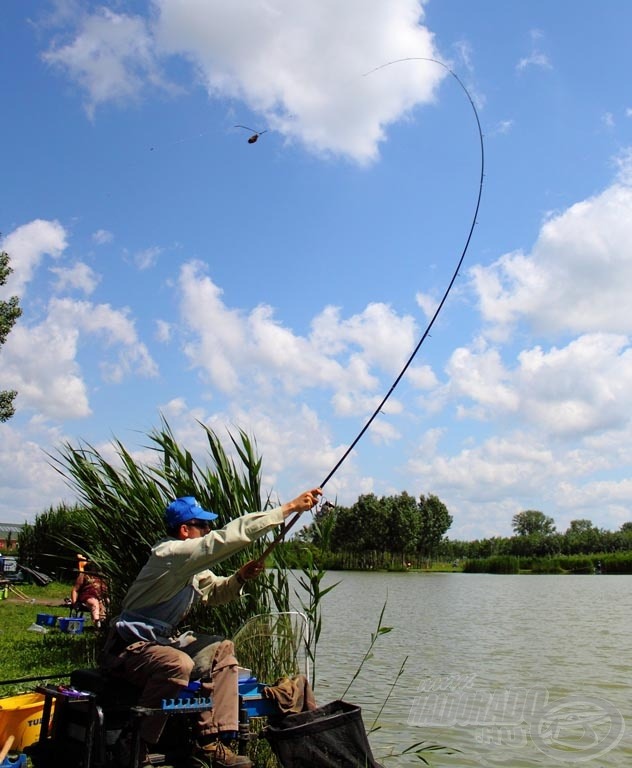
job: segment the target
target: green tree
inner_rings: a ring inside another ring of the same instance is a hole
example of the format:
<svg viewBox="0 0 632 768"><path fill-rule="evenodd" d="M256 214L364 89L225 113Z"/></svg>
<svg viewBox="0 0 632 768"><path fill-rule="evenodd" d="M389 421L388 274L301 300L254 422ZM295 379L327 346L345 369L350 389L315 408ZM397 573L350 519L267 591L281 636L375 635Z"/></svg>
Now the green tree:
<svg viewBox="0 0 632 768"><path fill-rule="evenodd" d="M628 522L623 523L620 528L620 531L626 533L632 533L632 522L628 520Z"/></svg>
<svg viewBox="0 0 632 768"><path fill-rule="evenodd" d="M581 536L583 534L590 531L594 528L592 521L588 519L580 519L576 520L572 520L569 525L567 533Z"/></svg>
<svg viewBox="0 0 632 768"><path fill-rule="evenodd" d="M537 556L537 557L552 556L561 552L562 548L563 537L559 534L555 533L544 533L536 531L536 532L519 535L510 539L509 554L516 556L527 558Z"/></svg>
<svg viewBox="0 0 632 768"><path fill-rule="evenodd" d="M388 524L386 506L383 499L379 500L374 494L363 494L350 508L342 507L336 508L336 517L331 536L331 546L333 551L346 551L361 552L374 550L383 551L386 547Z"/></svg>
<svg viewBox="0 0 632 768"><path fill-rule="evenodd" d="M0 348L5 342L7 337L13 326L22 313L22 311L19 306L19 300L17 296L13 296L6 300L0 300ZM0 422L5 422L14 415L15 411L13 402L17 394L16 390L7 390L5 391L0 391ZM0 286L4 285L12 271L13 271L9 265L9 257L7 253L3 251L0 254Z"/></svg>
<svg viewBox="0 0 632 768"><path fill-rule="evenodd" d="M25 525L18 536L18 554L20 561L26 565L55 576L59 581L70 580L76 576L77 554L83 554L88 544L82 534L85 523L82 518L88 515L87 511L79 506L72 507L62 504L55 508L51 507L46 511L38 515L33 523ZM72 539L74 543L70 545L67 540Z"/></svg>
<svg viewBox="0 0 632 768"><path fill-rule="evenodd" d="M589 519L578 519L570 522L569 527L564 535L565 545L565 550L567 554L589 553L596 552L601 550L605 541L604 532L597 528Z"/></svg>
<svg viewBox="0 0 632 768"><path fill-rule="evenodd" d="M402 564L405 564L405 554L415 551L420 531L420 518L415 498L404 492L397 496L382 499L387 517L387 538L383 545L389 552L401 554Z"/></svg>
<svg viewBox="0 0 632 768"><path fill-rule="evenodd" d="M452 524L453 519L444 503L435 495L426 496L422 494L419 498L418 507L420 524L419 528L418 547L420 552L429 558L433 556L443 537Z"/></svg>
<svg viewBox="0 0 632 768"><path fill-rule="evenodd" d="M512 519L512 527L517 536L529 536L534 534L549 535L555 532L555 524L553 518L547 516L540 511L531 510L528 510L515 514Z"/></svg>

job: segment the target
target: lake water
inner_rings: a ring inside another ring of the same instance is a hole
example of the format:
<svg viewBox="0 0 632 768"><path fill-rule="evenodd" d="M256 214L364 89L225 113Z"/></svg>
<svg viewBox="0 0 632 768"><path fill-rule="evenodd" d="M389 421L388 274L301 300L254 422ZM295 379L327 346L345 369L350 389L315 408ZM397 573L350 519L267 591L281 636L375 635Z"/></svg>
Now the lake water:
<svg viewBox="0 0 632 768"><path fill-rule="evenodd" d="M373 654L344 698L361 706L365 725L369 730L391 691L370 741L376 758L387 766L424 765L415 757L384 758L392 749L398 752L421 741L461 750L455 755L429 754L434 766L491 766L503 768L551 768L574 765L604 768L632 766L632 642L632 576L521 576L449 574L328 572L325 583L341 582L323 600L323 629L316 662L315 693L320 704L340 697L358 668L386 603L383 624L394 629L378 638ZM397 677L405 658L404 672Z"/></svg>

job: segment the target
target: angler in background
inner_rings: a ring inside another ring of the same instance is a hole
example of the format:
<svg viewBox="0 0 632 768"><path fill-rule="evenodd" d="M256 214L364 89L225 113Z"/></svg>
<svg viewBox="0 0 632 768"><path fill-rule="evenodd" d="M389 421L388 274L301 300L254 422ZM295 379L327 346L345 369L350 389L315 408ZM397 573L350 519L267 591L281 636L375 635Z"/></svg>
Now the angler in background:
<svg viewBox="0 0 632 768"><path fill-rule="evenodd" d="M96 568L93 563L85 561L83 566L73 586L71 593L71 604L74 609L80 611L90 610L93 625L99 629L106 616L107 586L102 577L98 575Z"/></svg>

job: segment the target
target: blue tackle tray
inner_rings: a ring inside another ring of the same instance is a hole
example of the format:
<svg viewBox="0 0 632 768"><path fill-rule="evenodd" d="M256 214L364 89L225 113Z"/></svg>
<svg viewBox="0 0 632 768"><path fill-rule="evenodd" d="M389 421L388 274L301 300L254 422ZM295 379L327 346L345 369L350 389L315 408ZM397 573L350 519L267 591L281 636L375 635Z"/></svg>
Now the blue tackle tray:
<svg viewBox="0 0 632 768"><path fill-rule="evenodd" d="M27 758L26 754L22 753L9 753L5 758L0 764L0 768L26 768L27 764Z"/></svg>
<svg viewBox="0 0 632 768"><path fill-rule="evenodd" d="M267 684L258 682L255 676L248 679L240 681L238 685L239 689L240 703L241 708L245 708L249 717L261 717L278 714L278 708L275 700L263 697L263 690Z"/></svg>

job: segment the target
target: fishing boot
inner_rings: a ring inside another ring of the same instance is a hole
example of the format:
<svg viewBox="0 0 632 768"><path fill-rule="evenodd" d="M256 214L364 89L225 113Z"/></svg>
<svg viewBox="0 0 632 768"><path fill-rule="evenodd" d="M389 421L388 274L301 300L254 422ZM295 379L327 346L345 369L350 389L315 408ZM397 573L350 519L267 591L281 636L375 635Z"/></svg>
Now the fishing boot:
<svg viewBox="0 0 632 768"><path fill-rule="evenodd" d="M198 747L194 756L210 768L252 768L252 763L250 759L243 755L238 755L220 740L217 740Z"/></svg>

